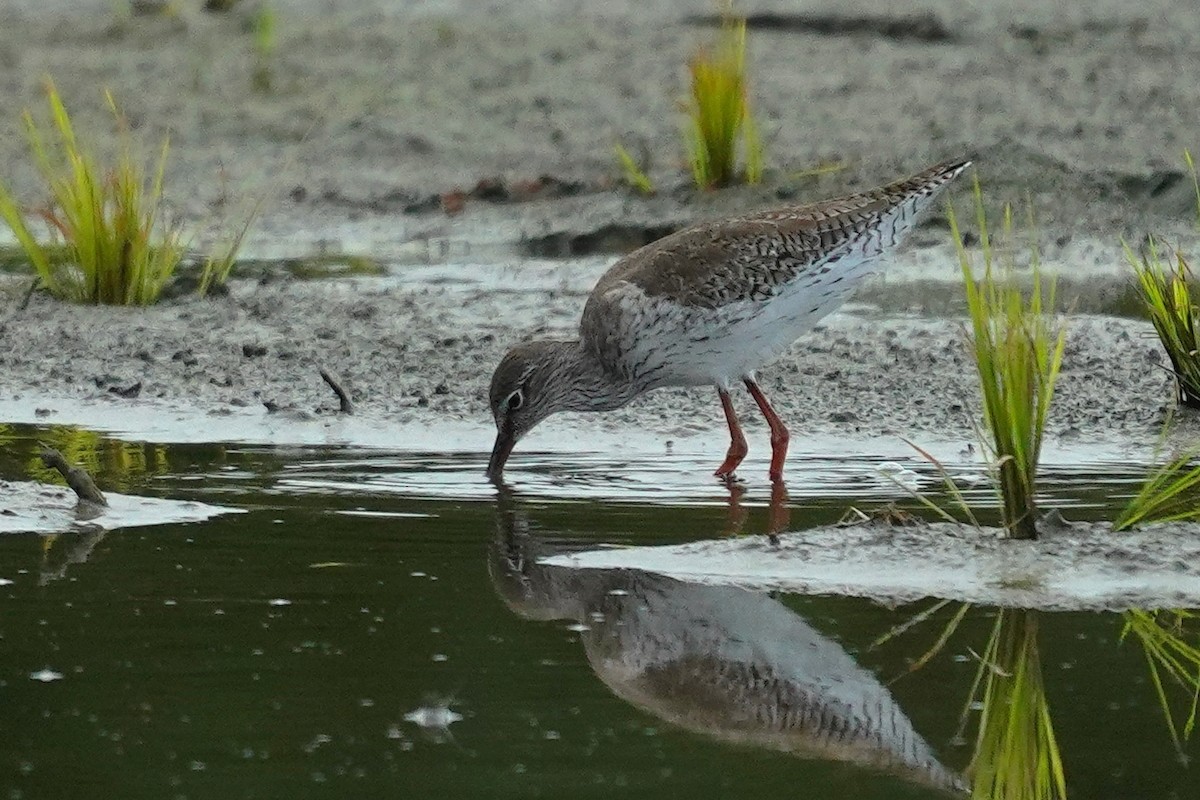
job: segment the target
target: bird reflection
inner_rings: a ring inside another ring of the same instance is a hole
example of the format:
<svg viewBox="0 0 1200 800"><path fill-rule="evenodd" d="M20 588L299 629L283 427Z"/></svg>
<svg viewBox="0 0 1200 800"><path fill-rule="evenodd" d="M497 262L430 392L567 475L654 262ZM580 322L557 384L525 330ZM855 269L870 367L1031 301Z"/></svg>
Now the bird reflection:
<svg viewBox="0 0 1200 800"><path fill-rule="evenodd" d="M587 570L541 564L539 560L561 551L531 535L517 499L501 486L497 535L490 552L489 569L496 591L516 614L530 620L571 620L579 623L586 655L597 676L620 698L670 723L727 742L764 747L802 757L854 763L954 794L965 791L965 781L942 765L888 691L871 673L861 668L839 644L815 630L802 617L769 596L733 587L691 584L634 570Z"/></svg>

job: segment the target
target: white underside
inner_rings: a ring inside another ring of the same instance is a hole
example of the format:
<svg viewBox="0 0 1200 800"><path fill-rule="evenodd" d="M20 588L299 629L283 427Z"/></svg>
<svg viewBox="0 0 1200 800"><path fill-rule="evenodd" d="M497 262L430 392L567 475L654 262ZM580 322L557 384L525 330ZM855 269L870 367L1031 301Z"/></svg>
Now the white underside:
<svg viewBox="0 0 1200 800"><path fill-rule="evenodd" d="M849 257L838 264L838 270L826 282L793 284L765 302L740 301L712 309L677 306L661 299L652 300L630 286L622 304L629 313L623 315L625 325L640 326L638 334L627 338L636 344L625 354L629 362L639 366L638 373L649 375L650 387L712 385L728 387L786 353L797 339L847 300L862 281L879 267L878 260ZM843 278L836 284L831 283L836 274Z"/></svg>

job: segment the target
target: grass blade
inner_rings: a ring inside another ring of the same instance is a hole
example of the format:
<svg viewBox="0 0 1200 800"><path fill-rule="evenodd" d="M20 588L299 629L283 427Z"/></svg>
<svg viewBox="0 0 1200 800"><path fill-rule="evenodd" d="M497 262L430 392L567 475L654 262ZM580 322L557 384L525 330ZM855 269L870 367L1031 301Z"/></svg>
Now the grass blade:
<svg viewBox="0 0 1200 800"><path fill-rule="evenodd" d="M974 182L974 201L983 261L982 274L978 274L964 244L953 205L947 208L951 231L959 257L969 318L969 350L976 367L983 407L984 428L989 434L984 443L998 475L999 496L1005 527L1013 538L1036 539L1036 479L1041 446L1066 343L1065 327L1052 317L1055 292L1054 280L1041 275L1037 247L1030 248L1031 286L1026 292L1016 285L1012 259L1002 262L994 248L983 203L981 188L977 176ZM1004 241L1013 240L1012 208L1005 207L1003 227ZM1030 211L1029 226L1034 228Z"/></svg>
<svg viewBox="0 0 1200 800"><path fill-rule="evenodd" d="M639 164L622 144L618 143L613 146L622 174L623 179L629 186L646 195L652 195L656 191L653 183Z"/></svg>

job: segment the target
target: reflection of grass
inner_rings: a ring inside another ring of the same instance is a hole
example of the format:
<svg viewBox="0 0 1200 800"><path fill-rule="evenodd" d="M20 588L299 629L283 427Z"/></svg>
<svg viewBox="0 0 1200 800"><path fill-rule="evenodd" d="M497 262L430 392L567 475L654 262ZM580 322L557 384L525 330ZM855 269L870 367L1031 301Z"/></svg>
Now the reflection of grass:
<svg viewBox="0 0 1200 800"><path fill-rule="evenodd" d="M908 672L914 672L922 668L943 649L961 624L972 606L968 603L962 603L957 611L944 627L935 642L920 656L909 664ZM910 630L934 615L953 601L947 600L940 600L930 607L891 629L872 642L870 646L873 649Z"/></svg>
<svg viewBox="0 0 1200 800"><path fill-rule="evenodd" d="M1041 276L1036 247L1031 250L1032 286L1026 294L1015 284L1013 259L998 255L989 234L980 185L977 178L974 185L975 206L983 258L983 275L977 278L962 238L953 208L947 213L959 256L971 325L971 351L980 381L985 426L991 438L984 440L999 474L1000 499L1005 526L1013 538L1036 539L1036 475L1044 429L1065 345L1065 328L1050 316L1054 303L1054 281ZM1012 239L1013 227L1011 209L1005 208L1003 231L1006 242Z"/></svg>
<svg viewBox="0 0 1200 800"><path fill-rule="evenodd" d="M146 478L167 472L169 468L166 448L162 446L107 439L100 434L86 429L63 426L57 426L41 434L42 440L61 452L69 463L81 466L88 471L102 488L126 492L145 482ZM48 483L61 483L61 476L55 471L45 466L37 455L29 456L28 471L33 479Z"/></svg>
<svg viewBox="0 0 1200 800"><path fill-rule="evenodd" d="M974 654L980 662L962 716L961 736L967 727L972 708L980 709L974 752L966 773L972 780L972 796L978 800L1055 800L1066 797L1065 774L1046 696L1038 647L1037 612L1025 610L999 609L983 654ZM963 603L943 627L934 644L909 667L909 673L921 668L943 649L961 625L971 606ZM949 606L952 601L942 600L879 637L871 646L875 647L906 632Z"/></svg>
<svg viewBox="0 0 1200 800"><path fill-rule="evenodd" d="M982 656L972 691L972 698L978 696L981 709L974 754L967 771L973 782L972 796L980 800L1048 800L1066 797L1065 775L1045 693L1039 655L1036 611L1002 609L998 613L992 633Z"/></svg>
<svg viewBox="0 0 1200 800"><path fill-rule="evenodd" d="M1186 623L1195 623L1200 617L1200 613L1186 610L1161 611L1131 610L1124 613L1125 624L1121 634L1122 641L1132 633L1141 643L1152 682L1165 717L1170 735L1178 753L1182 756L1182 745L1194 730L1200 696L1200 648L1185 639L1190 634L1185 628ZM1176 721L1167 692L1167 683L1181 686L1190 696L1190 706L1181 726ZM1195 629L1190 635L1193 640L1197 639Z"/></svg>
<svg viewBox="0 0 1200 800"><path fill-rule="evenodd" d="M764 167L764 150L755 120L749 106L745 66L746 36L746 20L727 14L723 20L717 41L713 47L700 49L690 61L691 95L688 106L689 122L687 141L689 161L696 186L710 188L731 184L736 176L738 141L742 143L745 161L744 177L749 184L761 181Z"/></svg>
<svg viewBox="0 0 1200 800"><path fill-rule="evenodd" d="M972 796L978 800L1055 800L1066 797L1065 773L1045 691L1038 647L1037 612L1021 609L1000 609L982 654L973 653L980 662L961 721L960 736L967 727L971 710L980 709L974 752L966 773L972 780ZM1184 745L1194 731L1200 699L1200 611L1178 610L1132 610L1124 612L1121 642L1131 635L1141 644L1154 690L1163 712L1171 739L1181 759ZM919 669L944 648L961 625L971 605L963 603L943 627L934 644L911 665L909 672ZM889 630L872 643L873 648L906 633L948 607L952 601L942 600ZM1172 709L1171 686L1182 690L1188 702L1182 713Z"/></svg>

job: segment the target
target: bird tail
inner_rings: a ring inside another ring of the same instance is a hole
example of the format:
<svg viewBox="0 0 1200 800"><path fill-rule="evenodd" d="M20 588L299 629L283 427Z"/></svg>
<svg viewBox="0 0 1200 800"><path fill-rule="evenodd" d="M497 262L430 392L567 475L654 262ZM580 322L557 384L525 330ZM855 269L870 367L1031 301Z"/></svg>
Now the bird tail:
<svg viewBox="0 0 1200 800"><path fill-rule="evenodd" d="M943 162L928 168L910 177L896 181L878 190L881 197L890 199L894 202L917 201L924 198L932 199L947 185L973 164L972 160L958 159Z"/></svg>

